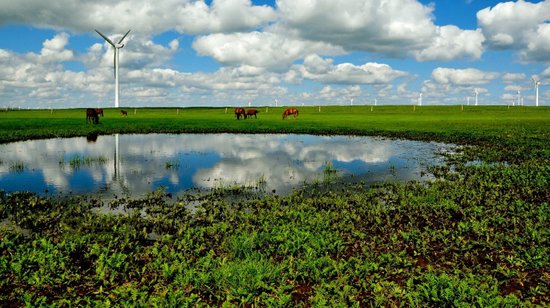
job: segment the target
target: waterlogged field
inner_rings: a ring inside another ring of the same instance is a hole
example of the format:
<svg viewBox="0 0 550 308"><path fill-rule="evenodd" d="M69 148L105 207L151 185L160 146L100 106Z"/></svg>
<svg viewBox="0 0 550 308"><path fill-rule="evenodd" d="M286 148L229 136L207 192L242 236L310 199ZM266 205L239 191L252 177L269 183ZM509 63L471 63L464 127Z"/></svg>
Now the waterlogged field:
<svg viewBox="0 0 550 308"><path fill-rule="evenodd" d="M257 119L237 120L223 109L128 109L128 117L120 117L116 110L107 110L99 125L86 125L82 110L0 112L0 141L8 141L59 136L84 136L91 134L170 132L265 132L378 135L464 144L463 150L449 156L446 165L430 168L436 179L430 182L382 183L368 188L360 183L332 190L313 185L285 196L258 195L238 187L222 187L203 194L190 194L174 199L161 190L142 198L120 198L106 203L93 198L50 199L27 193L0 193L0 302L2 306L43 305L154 305L177 306L200 305L322 306L331 305L396 306L526 306L550 304L549 240L550 236L550 108L465 107L422 107L413 112L412 107L342 107L302 108L298 119L280 120L281 109L262 110ZM126 209L116 213L97 210L106 207Z"/></svg>
<svg viewBox="0 0 550 308"><path fill-rule="evenodd" d="M0 185L6 192L21 191L31 191L43 196L84 194L103 199L126 196L141 197L161 187L167 192L176 196L190 189L206 190L217 187L244 186L279 195L285 195L305 183L330 182L330 186L343 185L352 182L378 183L386 181L407 182L411 180L431 180L427 166L443 164L443 156L438 153L454 151L455 146L439 143L389 139L365 136L328 136L285 134L116 134L96 137L92 140L82 137L31 140L0 144L0 154L3 158L0 168Z"/></svg>

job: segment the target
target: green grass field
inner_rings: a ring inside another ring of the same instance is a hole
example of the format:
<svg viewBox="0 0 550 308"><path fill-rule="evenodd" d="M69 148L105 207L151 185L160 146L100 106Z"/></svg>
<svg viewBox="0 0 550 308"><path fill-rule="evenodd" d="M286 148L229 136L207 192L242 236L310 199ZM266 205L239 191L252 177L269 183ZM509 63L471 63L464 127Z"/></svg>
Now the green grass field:
<svg viewBox="0 0 550 308"><path fill-rule="evenodd" d="M430 182L382 183L371 188L359 183L333 191L314 184L284 197L249 193L241 188L221 188L202 195L191 194L174 201L160 190L142 199L117 199L106 204L92 198L45 198L22 192L10 194L0 191L0 306L262 306L305 307L313 306L410 307L525 307L550 305L550 108L542 107L438 107L384 106L341 106L335 107L301 107L299 119L281 120L282 108L261 108L258 119L236 120L230 107L226 115L224 108L152 109L128 109L128 117L121 117L116 109L107 109L99 125L86 124L83 110L0 111L0 142L40 138L119 133L195 132L357 134L452 142L466 145L457 153L451 155L446 165L430 168L436 179ZM116 214L98 210L102 205L127 211Z"/></svg>
<svg viewBox="0 0 550 308"><path fill-rule="evenodd" d="M299 107L300 115L298 119L281 120L282 108L257 108L260 112L258 119L236 121L231 108L214 108L148 108L126 109L130 115L122 117L117 109L105 109L105 117L100 118L100 125L86 125L84 109L48 110L33 110L0 112L0 142L61 136L76 136L94 132L102 134L122 133L175 132L236 132L269 133L290 132L320 134L377 134L418 138L425 136L449 140L461 140L465 138L476 140L499 138L509 139L520 138L547 138L550 130L550 107L505 107L465 106L463 111L460 106L430 106L417 107L415 112L411 106L323 106L320 113L317 107Z"/></svg>

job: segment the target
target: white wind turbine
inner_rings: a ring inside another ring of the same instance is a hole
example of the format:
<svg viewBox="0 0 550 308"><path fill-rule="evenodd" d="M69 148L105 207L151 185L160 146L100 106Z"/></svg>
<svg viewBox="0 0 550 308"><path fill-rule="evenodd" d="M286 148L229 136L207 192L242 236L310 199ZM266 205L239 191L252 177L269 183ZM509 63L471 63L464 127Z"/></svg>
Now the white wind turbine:
<svg viewBox="0 0 550 308"><path fill-rule="evenodd" d="M478 104L478 96L479 92L477 88L474 89L475 97L475 106L479 105Z"/></svg>
<svg viewBox="0 0 550 308"><path fill-rule="evenodd" d="M520 106L521 98L521 94L520 90L517 90L517 106Z"/></svg>
<svg viewBox="0 0 550 308"><path fill-rule="evenodd" d="M535 77L532 77L533 83L534 83L535 95L535 101L537 108L539 105L539 97L538 90L540 83Z"/></svg>
<svg viewBox="0 0 550 308"><path fill-rule="evenodd" d="M122 44L122 42L129 33L130 29L116 44L112 41L106 36L101 33L97 30L95 30L98 34L106 40L114 49L114 66L115 88L115 107L118 108L119 106L119 49L123 48L125 44Z"/></svg>
<svg viewBox="0 0 550 308"><path fill-rule="evenodd" d="M422 98L423 94L421 91L419 94L418 101L418 105L421 106L422 106Z"/></svg>

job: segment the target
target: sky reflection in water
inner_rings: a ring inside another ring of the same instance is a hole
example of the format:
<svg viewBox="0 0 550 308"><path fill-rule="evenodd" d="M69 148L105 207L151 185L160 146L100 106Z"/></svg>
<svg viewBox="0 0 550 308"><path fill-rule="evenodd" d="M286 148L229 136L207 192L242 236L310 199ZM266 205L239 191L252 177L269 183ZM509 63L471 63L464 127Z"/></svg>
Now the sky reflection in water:
<svg viewBox="0 0 550 308"><path fill-rule="evenodd" d="M450 146L444 144L365 137L293 135L176 134L148 134L144 135L123 135L99 136L96 141L90 142L86 137L27 141L0 145L0 190L11 191L31 191L41 194L92 194L107 197L117 195L142 196L162 186L169 192L176 194L194 187L203 189L234 185L256 185L265 179L265 190L285 194L304 183L324 179L324 170L330 165L338 170L337 175L345 181L363 181L370 183L385 181L405 181L421 179L427 165L441 163L441 158L435 154L439 150Z"/></svg>

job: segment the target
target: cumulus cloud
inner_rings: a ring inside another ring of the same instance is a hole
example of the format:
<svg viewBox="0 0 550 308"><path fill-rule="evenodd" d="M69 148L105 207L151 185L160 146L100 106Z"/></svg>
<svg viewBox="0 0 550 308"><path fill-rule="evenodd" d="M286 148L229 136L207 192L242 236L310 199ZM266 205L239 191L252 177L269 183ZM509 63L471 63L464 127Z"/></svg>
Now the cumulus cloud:
<svg viewBox="0 0 550 308"><path fill-rule="evenodd" d="M332 55L345 53L342 48L325 43L305 40L295 39L291 37L268 32L256 32L225 34L214 34L200 37L195 40L193 47L200 55L211 56L219 62L228 65L247 65L259 67L265 67L275 71L286 71L294 61L312 53Z"/></svg>
<svg viewBox="0 0 550 308"><path fill-rule="evenodd" d="M439 67L432 71L432 77L435 82L442 84L448 84L462 86L471 86L487 84L497 78L500 74L493 72L485 72L474 68L460 69L443 68Z"/></svg>
<svg viewBox="0 0 550 308"><path fill-rule="evenodd" d="M41 51L40 56L44 59L48 61L68 61L73 59L73 52L70 50L64 49L68 42L69 36L67 33L60 33L50 40L46 40L43 44L43 47Z"/></svg>
<svg viewBox="0 0 550 308"><path fill-rule="evenodd" d="M277 6L281 14L282 21L292 28L298 30L301 36L308 39L330 42L351 49L369 50L379 52L402 54L397 47L401 47L401 50L422 48L428 46L430 40L435 34L435 28L431 20L432 7L426 7L415 1L407 0L392 1L326 0L297 1L291 0L277 0Z"/></svg>
<svg viewBox="0 0 550 308"><path fill-rule="evenodd" d="M538 3L527 2L520 0L516 2L506 2L500 3L493 7L485 8L477 13L477 20L491 48L498 49L516 49L520 51L520 58L525 61L550 61L550 56L548 52L550 49L550 45L547 43L550 39L550 27L548 23L550 20L550 1L546 0Z"/></svg>
<svg viewBox="0 0 550 308"><path fill-rule="evenodd" d="M420 2L412 0L401 0L389 1L377 0L373 1L351 0L313 0L309 1L277 0L277 6L281 14L281 23L291 29L296 31L303 38L312 40L321 41L341 46L348 50L355 50L375 52L391 56L405 56L412 55L419 61L438 60L449 60L466 57L479 58L483 51L484 35L478 30L462 30L455 26L438 27L433 22L433 6L424 6Z"/></svg>
<svg viewBox="0 0 550 308"><path fill-rule="evenodd" d="M174 54L177 50L178 45L177 41L171 41L167 47L153 42L150 37L135 36L131 36L125 39L126 44L119 54L121 67L132 69L139 69L145 67L157 67L162 66L173 57ZM112 68L114 59L113 54L114 52L112 47L107 43L104 44L104 52L102 60L102 64Z"/></svg>
<svg viewBox="0 0 550 308"><path fill-rule="evenodd" d="M204 0L158 0L153 3L145 0L129 0L109 1L105 0L87 1L59 0L55 1L29 0L4 0L0 5L0 24L7 23L23 23L39 27L68 30L79 32L87 32L99 26L106 32L121 32L131 28L143 34L153 34L173 30L186 33L225 32L242 31L256 28L276 18L276 13L272 7L252 5L251 0L213 0L211 5L207 5Z"/></svg>
<svg viewBox="0 0 550 308"><path fill-rule="evenodd" d="M525 80L526 79L526 75L523 73L506 73L502 76L502 80L506 83L510 83L518 81Z"/></svg>
<svg viewBox="0 0 550 308"><path fill-rule="evenodd" d="M391 82L397 78L407 76L406 72L395 70L386 64L374 63L366 63L359 66L349 63L345 63L334 65L332 59L324 59L317 55L313 54L305 57L303 65L295 65L292 70L297 72L291 76L294 78L299 75L302 79L314 80L326 84L382 84Z"/></svg>
<svg viewBox="0 0 550 308"><path fill-rule="evenodd" d="M483 44L485 38L479 29L477 30L462 30L455 26L444 26L437 29L437 35L430 46L424 49L414 52L415 58L420 61L435 60L444 60L446 61L466 57L478 59L480 58L484 50Z"/></svg>

